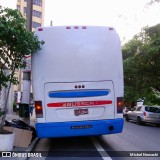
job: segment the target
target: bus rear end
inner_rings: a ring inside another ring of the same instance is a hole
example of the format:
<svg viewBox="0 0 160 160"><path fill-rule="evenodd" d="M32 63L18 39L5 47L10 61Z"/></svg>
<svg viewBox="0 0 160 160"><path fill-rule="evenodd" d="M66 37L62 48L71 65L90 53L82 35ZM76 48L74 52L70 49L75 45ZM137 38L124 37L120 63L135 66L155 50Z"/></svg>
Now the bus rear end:
<svg viewBox="0 0 160 160"><path fill-rule="evenodd" d="M51 27L47 28L43 28L36 32L41 40L46 41L41 51L32 57L33 89L37 119L36 130L37 128L38 137L42 138L49 137L84 136L109 134L122 132L123 126L122 101L123 101L123 79L122 60L119 42L119 40L113 28L103 27L78 27L78 29L74 27Z"/></svg>

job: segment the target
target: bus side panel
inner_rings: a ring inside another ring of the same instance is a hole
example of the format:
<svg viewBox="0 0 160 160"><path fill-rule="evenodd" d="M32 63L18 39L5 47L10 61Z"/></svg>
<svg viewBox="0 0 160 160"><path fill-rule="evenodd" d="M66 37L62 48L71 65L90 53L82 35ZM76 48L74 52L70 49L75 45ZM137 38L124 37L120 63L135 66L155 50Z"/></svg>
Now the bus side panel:
<svg viewBox="0 0 160 160"><path fill-rule="evenodd" d="M80 136L84 136L101 135L108 134L121 133L123 128L123 125L124 121L122 117L121 119L107 120L100 120L75 122L68 122L42 123L37 123L36 126L37 133L39 138L60 137Z"/></svg>

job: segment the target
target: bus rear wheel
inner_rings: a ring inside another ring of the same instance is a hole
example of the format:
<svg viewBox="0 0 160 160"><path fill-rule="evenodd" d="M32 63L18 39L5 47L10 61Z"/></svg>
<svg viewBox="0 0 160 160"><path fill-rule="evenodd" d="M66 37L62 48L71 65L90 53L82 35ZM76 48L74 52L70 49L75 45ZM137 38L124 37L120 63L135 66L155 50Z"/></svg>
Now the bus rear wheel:
<svg viewBox="0 0 160 160"><path fill-rule="evenodd" d="M157 127L160 127L160 124L156 124Z"/></svg>

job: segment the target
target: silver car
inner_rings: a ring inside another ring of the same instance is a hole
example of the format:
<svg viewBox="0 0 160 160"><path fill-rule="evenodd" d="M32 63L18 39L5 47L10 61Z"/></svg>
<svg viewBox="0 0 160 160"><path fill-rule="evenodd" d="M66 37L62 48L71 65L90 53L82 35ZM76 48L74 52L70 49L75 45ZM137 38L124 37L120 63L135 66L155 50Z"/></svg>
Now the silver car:
<svg viewBox="0 0 160 160"><path fill-rule="evenodd" d="M125 117L128 111L132 110L131 109L130 107L124 107L123 112L123 116Z"/></svg>
<svg viewBox="0 0 160 160"><path fill-rule="evenodd" d="M155 125L160 126L160 106L147 106L143 105L141 106L137 106L132 110L127 112L126 117L125 116L126 121L132 120L137 122L137 124L142 125L140 124L150 123L157 124Z"/></svg>

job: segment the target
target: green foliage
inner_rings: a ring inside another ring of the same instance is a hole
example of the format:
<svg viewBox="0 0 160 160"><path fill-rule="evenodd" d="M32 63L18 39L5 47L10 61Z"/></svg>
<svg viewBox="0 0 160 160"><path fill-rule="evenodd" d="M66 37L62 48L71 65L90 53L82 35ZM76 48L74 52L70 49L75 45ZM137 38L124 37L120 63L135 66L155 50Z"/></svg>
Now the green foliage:
<svg viewBox="0 0 160 160"><path fill-rule="evenodd" d="M2 120L0 126L0 133L3 133L3 126L7 111L7 103L9 92L11 85L11 83L15 84L19 82L17 80L14 76L15 72L16 69L25 68L26 64L25 60L25 56L28 55L35 53L38 49L39 51L42 43L43 45L43 42L38 40L38 36L37 38L33 33L28 31L26 28L25 24L25 20L22 16L17 10L13 10L8 8L2 8L0 5L0 90L4 87L8 87L7 97L5 101L5 105L2 112L0 112L0 116L2 116Z"/></svg>
<svg viewBox="0 0 160 160"><path fill-rule="evenodd" d="M40 49L40 45L43 43L37 40L39 39L31 32L29 32L26 28L25 24L25 20L22 16L17 10L13 10L8 8L4 8L0 7L0 58L0 88L5 87L7 87L8 83L9 82L16 83L18 82L16 78L14 78L14 75L15 69L24 68L26 64L25 61L25 55L29 55L36 52L36 51ZM8 75L4 72L4 68L6 68L10 71Z"/></svg>
<svg viewBox="0 0 160 160"><path fill-rule="evenodd" d="M151 1L147 4L152 5L157 2L158 4L160 1L160 0L149 0Z"/></svg>
<svg viewBox="0 0 160 160"><path fill-rule="evenodd" d="M125 99L128 101L133 102L137 100L139 98L143 98L145 101L147 103L160 105L160 100L159 96L160 90L160 25L155 25L157 26L143 28L143 30L138 34L130 41L124 45L122 50L123 54L124 64L124 71L125 93Z"/></svg>
<svg viewBox="0 0 160 160"><path fill-rule="evenodd" d="M141 39L140 41L136 35L134 38L124 45L122 49L123 51L123 60L124 60L130 57L134 56L134 54L138 54L141 46L142 44Z"/></svg>
<svg viewBox="0 0 160 160"><path fill-rule="evenodd" d="M0 107L0 119L1 117L4 113L1 109Z"/></svg>

